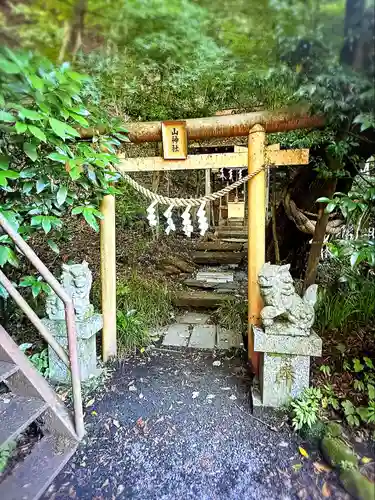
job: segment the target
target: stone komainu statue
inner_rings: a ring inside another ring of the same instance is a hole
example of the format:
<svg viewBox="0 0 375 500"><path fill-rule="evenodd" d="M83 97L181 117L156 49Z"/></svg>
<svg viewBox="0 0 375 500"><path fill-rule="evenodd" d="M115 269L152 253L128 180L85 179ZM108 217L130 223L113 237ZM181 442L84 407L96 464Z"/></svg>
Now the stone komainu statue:
<svg viewBox="0 0 375 500"><path fill-rule="evenodd" d="M317 298L317 285L311 285L306 291L302 298L296 293L292 277L289 271L290 265L284 265L280 266L267 263L263 265L259 274L258 281L265 306L261 312L261 317L266 333L280 335L301 335L306 336L310 335L315 316L314 308Z"/></svg>
<svg viewBox="0 0 375 500"><path fill-rule="evenodd" d="M63 271L60 280L65 290L72 298L77 320L83 320L93 315L94 311L93 305L90 302L90 292L92 284L92 274L86 261L81 264L63 264L62 269ZM48 318L56 320L64 320L65 316L64 310L64 306L62 302L53 291L47 296L46 307L46 311Z"/></svg>

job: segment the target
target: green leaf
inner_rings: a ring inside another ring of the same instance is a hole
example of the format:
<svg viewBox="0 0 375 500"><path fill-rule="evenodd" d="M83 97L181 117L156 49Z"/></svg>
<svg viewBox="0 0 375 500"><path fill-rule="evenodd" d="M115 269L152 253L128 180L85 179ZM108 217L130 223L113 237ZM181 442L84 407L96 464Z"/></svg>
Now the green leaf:
<svg viewBox="0 0 375 500"><path fill-rule="evenodd" d="M47 141L46 137L43 131L39 128L33 125L28 125L28 129L35 137L44 142L48 142Z"/></svg>
<svg viewBox="0 0 375 500"><path fill-rule="evenodd" d="M49 118L49 122L54 133L64 140L65 140L66 137L71 136L80 137L80 134L74 129L69 125L64 122L61 121L54 118Z"/></svg>
<svg viewBox="0 0 375 500"><path fill-rule="evenodd" d="M375 398L375 389L374 385L370 384L368 384L367 387L368 396L370 400L374 400Z"/></svg>
<svg viewBox="0 0 375 500"><path fill-rule="evenodd" d="M8 74L16 74L20 73L20 68L15 64L2 57L0 57L0 64L1 70Z"/></svg>
<svg viewBox="0 0 375 500"><path fill-rule="evenodd" d="M69 113L71 118L81 125L85 127L87 127L89 126L89 122L83 117L77 114L71 112Z"/></svg>
<svg viewBox="0 0 375 500"><path fill-rule="evenodd" d="M0 266L4 266L4 264L8 263L14 267L18 267L19 261L13 249L8 246L2 245L0 245Z"/></svg>
<svg viewBox="0 0 375 500"><path fill-rule="evenodd" d="M25 118L34 121L39 121L43 119L45 117L39 113L33 110L32 110L25 108L21 108L18 113L20 117L24 119Z"/></svg>
<svg viewBox="0 0 375 500"><path fill-rule="evenodd" d="M6 155L0 155L0 169L3 170L7 170L9 166L9 157Z"/></svg>
<svg viewBox="0 0 375 500"><path fill-rule="evenodd" d="M328 203L325 209L326 214L327 213L330 213L334 211L336 207L336 203L331 201L331 202Z"/></svg>
<svg viewBox="0 0 375 500"><path fill-rule="evenodd" d="M34 185L34 183L30 181L23 183L23 187L22 189L23 193L28 194L32 189Z"/></svg>
<svg viewBox="0 0 375 500"><path fill-rule="evenodd" d="M71 215L77 215L82 213L85 208L86 207L80 206L78 207L73 208L71 213L73 214Z"/></svg>
<svg viewBox="0 0 375 500"><path fill-rule="evenodd" d="M34 161L38 158L38 154L36 150L36 144L34 143L29 143L25 142L23 146L24 151L29 158L33 161Z"/></svg>
<svg viewBox="0 0 375 500"><path fill-rule="evenodd" d="M48 239L47 242L50 247L55 253L59 254L60 252L58 245L52 240L50 239Z"/></svg>
<svg viewBox="0 0 375 500"><path fill-rule="evenodd" d="M48 180L47 180L44 178L39 178L36 183L36 190L38 194L42 192L49 184Z"/></svg>
<svg viewBox="0 0 375 500"><path fill-rule="evenodd" d="M0 110L0 121L7 123L11 123L15 121L15 117L10 113L2 110Z"/></svg>
<svg viewBox="0 0 375 500"><path fill-rule="evenodd" d="M8 179L16 179L19 177L19 173L13 170L0 170L0 186L6 187L8 184Z"/></svg>
<svg viewBox="0 0 375 500"><path fill-rule="evenodd" d="M367 357L365 357L363 358L367 367L371 369L374 369L374 365L371 359Z"/></svg>
<svg viewBox="0 0 375 500"><path fill-rule="evenodd" d="M91 80L90 76L82 74L72 71L67 71L67 73L66 73L72 80L80 82L84 82L89 81Z"/></svg>
<svg viewBox="0 0 375 500"><path fill-rule="evenodd" d="M44 83L42 79L36 75L34 74L29 77L30 81L35 89L40 90L42 90L44 87Z"/></svg>
<svg viewBox="0 0 375 500"><path fill-rule="evenodd" d="M16 122L15 127L17 133L19 134L23 134L27 129L28 128L26 123L22 122Z"/></svg>
<svg viewBox="0 0 375 500"><path fill-rule="evenodd" d="M360 256L360 252L356 251L358 252L353 252L353 253L350 258L350 263L353 268L357 263Z"/></svg>
<svg viewBox="0 0 375 500"><path fill-rule="evenodd" d="M364 370L364 366L357 357L353 361L353 367L355 372L358 373Z"/></svg>
<svg viewBox="0 0 375 500"><path fill-rule="evenodd" d="M63 205L66 199L68 191L66 187L67 186L60 186L56 196L57 202L57 203L59 206Z"/></svg>
<svg viewBox="0 0 375 500"><path fill-rule="evenodd" d="M316 200L319 203L329 203L331 200L329 198L325 197L321 197Z"/></svg>
<svg viewBox="0 0 375 500"><path fill-rule="evenodd" d="M65 164L69 159L69 157L59 153L52 153L47 156L47 158L48 158L54 161L56 161Z"/></svg>
<svg viewBox="0 0 375 500"><path fill-rule="evenodd" d="M42 287L40 282L36 282L31 288L33 297L36 298L39 294L41 291L41 289Z"/></svg>
<svg viewBox="0 0 375 500"><path fill-rule="evenodd" d="M52 227L52 226L51 222L48 217L43 217L42 222L42 227L44 231L46 234L49 233Z"/></svg>
<svg viewBox="0 0 375 500"><path fill-rule="evenodd" d="M83 215L87 223L97 232L99 231L99 226L94 215L91 210L86 209L83 211Z"/></svg>

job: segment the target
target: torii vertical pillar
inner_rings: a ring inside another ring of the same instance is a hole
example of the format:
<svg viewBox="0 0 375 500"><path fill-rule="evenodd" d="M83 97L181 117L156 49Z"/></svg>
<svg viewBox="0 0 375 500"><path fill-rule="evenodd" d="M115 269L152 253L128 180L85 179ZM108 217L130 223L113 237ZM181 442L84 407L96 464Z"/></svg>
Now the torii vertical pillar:
<svg viewBox="0 0 375 500"><path fill-rule="evenodd" d="M105 195L102 200L100 208L103 218L100 222L100 242L101 264L101 292L103 320L102 342L103 360L104 362L108 361L111 357L115 357L117 353L116 326L116 248L115 225L115 195Z"/></svg>
<svg viewBox="0 0 375 500"><path fill-rule="evenodd" d="M266 178L264 170L248 181L248 353L255 374L259 374L260 358L260 353L254 352L254 343L253 330L252 325L260 325L260 314L263 304L258 283L258 276L260 269L265 261L266 188ZM248 173L249 175L264 165L265 159L265 128L258 124L253 126L250 130L248 138Z"/></svg>

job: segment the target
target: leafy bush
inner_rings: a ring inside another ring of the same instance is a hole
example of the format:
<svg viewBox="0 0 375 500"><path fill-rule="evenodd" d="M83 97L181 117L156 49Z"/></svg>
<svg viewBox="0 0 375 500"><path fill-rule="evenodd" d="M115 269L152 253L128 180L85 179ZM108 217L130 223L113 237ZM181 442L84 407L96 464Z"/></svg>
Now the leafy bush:
<svg viewBox="0 0 375 500"><path fill-rule="evenodd" d="M311 388L306 389L299 398L291 402L292 414L292 422L295 430L299 430L305 427L311 428L318 420L319 418L321 407L321 402L323 395L319 388L309 387Z"/></svg>
<svg viewBox="0 0 375 500"><path fill-rule="evenodd" d="M0 474L4 471L7 465L12 452L15 448L16 446L16 442L12 441L7 444L0 447Z"/></svg>
<svg viewBox="0 0 375 500"><path fill-rule="evenodd" d="M25 343L18 346L26 355L31 362L35 367L44 377L49 378L49 368L48 349L46 348L40 351L34 352L34 345L30 343Z"/></svg>
<svg viewBox="0 0 375 500"><path fill-rule="evenodd" d="M62 217L67 214L82 216L93 229L98 230L99 203L103 195L117 192L111 184L116 178L110 168L111 163L117 162L116 148L120 143L124 129L113 127L114 137L94 135L99 125L99 113L93 108L89 109L82 97L84 87L89 78L73 71L67 63L57 67L46 60L28 53L15 53L5 49L0 57L1 66L0 81L0 211L26 240L34 231L42 231L47 235L49 246L56 252L60 251L53 237L62 229ZM3 235L0 242L0 265L9 264L17 267L19 257L14 251L7 236ZM81 141L80 128L93 127L94 137L88 141ZM112 123L107 122L107 127L112 127Z"/></svg>
<svg viewBox="0 0 375 500"><path fill-rule="evenodd" d="M247 311L248 313L248 306L246 301L237 298L233 298L226 301L218 307L215 313L215 319L217 323L224 328L246 335L248 326Z"/></svg>
<svg viewBox="0 0 375 500"><path fill-rule="evenodd" d="M173 311L170 294L166 285L155 278L151 277L147 278L143 276L135 271L126 282L117 283L117 312L119 348L124 350L140 348L148 344L151 340L150 331L169 322Z"/></svg>
<svg viewBox="0 0 375 500"><path fill-rule="evenodd" d="M358 274L349 278L345 276L341 276L341 282L335 284L330 288L321 290L319 293L318 302L316 310L316 325L319 331L323 332L327 329L341 329L346 330L353 327L354 324L366 325L369 322L375 320L375 285L373 279L365 278Z"/></svg>
<svg viewBox="0 0 375 500"><path fill-rule="evenodd" d="M125 313L121 311L118 311L117 316L117 335L120 354L128 353L139 349L141 350L150 343L151 339L149 332L143 321L139 317L138 313L134 310L130 310Z"/></svg>

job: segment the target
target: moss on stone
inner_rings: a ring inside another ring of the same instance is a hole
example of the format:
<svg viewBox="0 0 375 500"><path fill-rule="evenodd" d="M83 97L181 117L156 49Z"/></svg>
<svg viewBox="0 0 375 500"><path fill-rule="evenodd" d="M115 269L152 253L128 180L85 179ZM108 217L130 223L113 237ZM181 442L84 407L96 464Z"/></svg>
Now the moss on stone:
<svg viewBox="0 0 375 500"><path fill-rule="evenodd" d="M348 462L353 464L357 466L358 462L357 457L344 441L336 437L325 436L321 443L321 448L323 455L325 459L331 466L336 467L340 467L342 462Z"/></svg>
<svg viewBox="0 0 375 500"><path fill-rule="evenodd" d="M340 473L340 480L345 490L357 500L374 500L375 496L375 483L371 482L363 475L362 475L358 469L349 469L347 470L342 470Z"/></svg>
<svg viewBox="0 0 375 500"><path fill-rule="evenodd" d="M341 426L341 425L336 422L329 422L326 427L326 430L325 435L331 437L341 437L343 434L343 430Z"/></svg>

